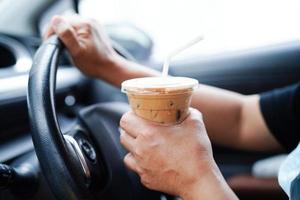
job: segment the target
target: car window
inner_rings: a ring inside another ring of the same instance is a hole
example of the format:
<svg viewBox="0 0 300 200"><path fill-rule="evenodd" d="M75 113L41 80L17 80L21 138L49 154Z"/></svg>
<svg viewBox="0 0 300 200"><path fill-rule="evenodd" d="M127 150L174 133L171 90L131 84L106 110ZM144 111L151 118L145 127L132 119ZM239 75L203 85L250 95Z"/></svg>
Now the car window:
<svg viewBox="0 0 300 200"><path fill-rule="evenodd" d="M183 43L200 34L204 34L205 40L187 51L178 56L179 59L184 56L211 54L233 51L283 42L297 40L300 38L300 1L296 0L242 0L178 0L96 0L82 0L80 7L80 12L84 15L95 18L105 24L120 22L132 23L141 28L151 36L154 41L154 46L153 57L157 59L163 58L173 49Z"/></svg>

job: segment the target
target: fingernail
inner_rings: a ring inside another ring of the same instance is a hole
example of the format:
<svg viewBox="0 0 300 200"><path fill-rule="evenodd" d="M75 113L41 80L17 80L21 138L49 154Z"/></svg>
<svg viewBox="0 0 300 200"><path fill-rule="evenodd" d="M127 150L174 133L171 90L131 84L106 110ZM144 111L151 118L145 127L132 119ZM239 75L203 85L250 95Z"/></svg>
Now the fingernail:
<svg viewBox="0 0 300 200"><path fill-rule="evenodd" d="M58 17L56 18L54 18L53 23L52 22L54 30L57 32L63 32L66 28L67 30L67 26L63 19L62 19Z"/></svg>

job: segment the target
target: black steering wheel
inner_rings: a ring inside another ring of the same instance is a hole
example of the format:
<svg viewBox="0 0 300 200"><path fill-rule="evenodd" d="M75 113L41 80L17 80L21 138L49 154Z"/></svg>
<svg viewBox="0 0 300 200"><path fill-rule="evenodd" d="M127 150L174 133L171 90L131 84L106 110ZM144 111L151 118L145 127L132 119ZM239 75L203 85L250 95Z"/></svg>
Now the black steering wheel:
<svg viewBox="0 0 300 200"><path fill-rule="evenodd" d="M119 134L118 125L122 114L128 110L128 105L120 103L111 103L94 105L83 109L78 113L76 125L68 133L62 133L59 126L55 109L55 95L56 75L58 64L58 59L64 47L56 36L52 36L42 44L36 53L30 75L28 87L28 106L32 131L32 136L35 149L42 171L52 191L57 199L70 200L97 199L117 200L124 199L137 200L160 199L160 193L149 190L142 186L137 175L129 171L122 162L126 152L121 146L119 142Z"/></svg>

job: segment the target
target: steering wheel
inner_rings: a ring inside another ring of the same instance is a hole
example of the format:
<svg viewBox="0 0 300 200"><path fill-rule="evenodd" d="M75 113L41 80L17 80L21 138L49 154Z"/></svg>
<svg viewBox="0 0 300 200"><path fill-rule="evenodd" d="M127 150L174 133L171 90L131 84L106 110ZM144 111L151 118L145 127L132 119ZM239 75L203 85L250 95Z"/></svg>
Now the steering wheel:
<svg viewBox="0 0 300 200"><path fill-rule="evenodd" d="M126 153L119 143L119 131L118 127L119 121L123 113L129 109L127 104L117 103L112 103L93 105L82 109L77 116L76 124L71 130L66 133L62 133L58 123L55 108L55 95L56 76L58 64L58 59L64 48L61 42L56 36L52 36L40 46L35 55L33 64L30 74L28 88L28 107L32 131L32 136L35 149L42 171L52 191L57 199L71 200L98 199L118 200L123 199L137 200L160 199L160 193L149 190L142 186L137 175L127 169L122 161Z"/></svg>

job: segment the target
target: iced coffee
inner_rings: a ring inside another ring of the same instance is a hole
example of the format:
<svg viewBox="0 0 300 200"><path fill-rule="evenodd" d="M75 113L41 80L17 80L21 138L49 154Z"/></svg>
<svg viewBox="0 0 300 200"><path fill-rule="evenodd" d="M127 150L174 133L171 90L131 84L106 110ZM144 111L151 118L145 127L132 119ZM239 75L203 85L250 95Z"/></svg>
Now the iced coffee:
<svg viewBox="0 0 300 200"><path fill-rule="evenodd" d="M182 77L146 77L144 78L140 78L128 80L122 83L122 91L126 93L128 97L129 102L132 109L135 114L140 117L153 122L165 125L170 125L177 124L181 122L188 116L189 112L189 108L193 91L198 85L198 81L194 79L190 78Z"/></svg>

